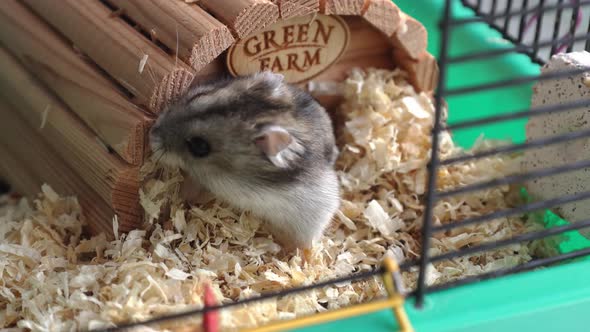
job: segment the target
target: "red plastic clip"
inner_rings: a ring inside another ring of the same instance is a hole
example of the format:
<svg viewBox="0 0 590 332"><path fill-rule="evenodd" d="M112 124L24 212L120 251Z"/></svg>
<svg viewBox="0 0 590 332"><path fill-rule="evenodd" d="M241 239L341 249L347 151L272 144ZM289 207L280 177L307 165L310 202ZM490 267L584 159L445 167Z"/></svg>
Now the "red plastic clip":
<svg viewBox="0 0 590 332"><path fill-rule="evenodd" d="M219 313L216 311L208 311L203 314L203 318L202 327L205 332L219 332ZM215 296L211 287L209 284L204 284L204 308L216 306Z"/></svg>

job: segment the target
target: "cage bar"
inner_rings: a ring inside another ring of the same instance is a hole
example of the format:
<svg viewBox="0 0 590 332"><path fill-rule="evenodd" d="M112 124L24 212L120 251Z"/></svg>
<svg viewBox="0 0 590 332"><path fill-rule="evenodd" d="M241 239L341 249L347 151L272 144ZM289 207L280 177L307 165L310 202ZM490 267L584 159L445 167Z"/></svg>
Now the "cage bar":
<svg viewBox="0 0 590 332"><path fill-rule="evenodd" d="M470 255L486 251L519 243L537 240L553 236L562 234L569 231L582 229L585 228L590 227L590 219L586 219L586 220L565 225L546 229L540 231L532 232L513 237L508 239L486 243L468 248L450 252L435 256L430 258L430 262L437 262Z"/></svg>
<svg viewBox="0 0 590 332"><path fill-rule="evenodd" d="M570 29L569 34L572 38L575 37L575 34L579 17L580 8L579 1L580 0L572 0L574 3L574 9L572 13L572 17L570 23ZM568 45L567 52L572 52L574 46L574 42L570 41Z"/></svg>
<svg viewBox="0 0 590 332"><path fill-rule="evenodd" d="M552 38L554 41L559 39L559 36L562 12L562 10L564 9L561 8L557 9L554 25L553 31ZM550 55L551 53L551 55L555 54L557 49L557 45L553 44L555 45L551 45ZM558 0L558 4L561 5L563 4L564 0Z"/></svg>
<svg viewBox="0 0 590 332"><path fill-rule="evenodd" d="M523 14L520 19L519 23L519 27L517 41L519 44L522 43L524 35L526 24L526 14ZM522 10L526 10L528 6L528 0L523 0L522 6L521 8Z"/></svg>
<svg viewBox="0 0 590 332"><path fill-rule="evenodd" d="M445 126L443 130L456 130L494 123L528 117L543 116L551 113L553 114L560 113L581 107L586 107L590 106L590 99L584 99L564 104L558 104L524 109L508 113L472 120L468 120L459 122Z"/></svg>
<svg viewBox="0 0 590 332"><path fill-rule="evenodd" d="M436 226L432 226L432 232L448 231L448 230L480 223L488 222L495 219L541 210L552 207L590 198L590 191L586 191L584 192L567 195L556 198L539 201L522 205L515 208L501 210L484 215L470 218L453 223Z"/></svg>
<svg viewBox="0 0 590 332"><path fill-rule="evenodd" d="M523 264L512 267L484 273L479 275L468 277L447 283L426 287L426 293L431 293L445 290L473 283L496 278L509 275L531 270L562 262L568 260L590 255L590 248L586 248L571 252L541 259L536 259ZM415 295L415 291L410 293L410 296Z"/></svg>
<svg viewBox="0 0 590 332"><path fill-rule="evenodd" d="M589 167L590 167L590 160L584 160L573 163L551 168L543 169L531 172L511 175L503 178L499 178L466 186L451 190L439 192L437 197L442 198L457 195L499 186L522 182L537 178L551 176Z"/></svg>
<svg viewBox="0 0 590 332"><path fill-rule="evenodd" d="M442 166L490 156L496 154L513 152L528 149L541 147L553 144L556 144L590 136L590 128L589 130L577 131L572 132L560 135L550 136L552 137L542 138L523 143L497 147L469 155L464 155L446 159L440 162Z"/></svg>
<svg viewBox="0 0 590 332"><path fill-rule="evenodd" d="M426 268L429 264L428 251L430 247L430 239L433 225L431 221L433 214L434 204L436 197L435 195L437 169L439 166L438 145L441 128L443 94L441 92L445 90L447 52L450 40L450 33L448 24L451 16L451 2L445 1L444 11L441 23L442 37L439 59L439 77L436 96L435 94L435 114L432 135L432 139L431 158L428 167L428 188L426 196L426 205L424 215L422 230L422 252L420 260L420 270L417 283L416 304L417 307L422 307L424 301L425 289Z"/></svg>
<svg viewBox="0 0 590 332"><path fill-rule="evenodd" d="M507 0L507 2L505 10L503 14L504 16L504 28L503 26L504 31L509 31L510 16L509 15L513 5L513 0Z"/></svg>
<svg viewBox="0 0 590 332"><path fill-rule="evenodd" d="M554 72L538 75L533 75L525 76L503 80L490 83L486 83L455 88L439 92L445 96L450 96L470 93L512 86L531 82L548 80L566 77L573 75L584 73L589 70L585 68L571 70Z"/></svg>
<svg viewBox="0 0 590 332"><path fill-rule="evenodd" d="M492 57L493 56L498 56L512 53L517 52L523 53L529 56L529 57L533 57L530 50L534 47L521 44L512 47L499 49L472 53L453 57L448 60L449 64L457 63L461 63L467 61L479 60ZM554 40L539 42L537 47L542 48L550 46L555 46L559 45L563 43L585 41L590 38L590 33L589 33L582 36L574 37L569 36L561 40Z"/></svg>
<svg viewBox="0 0 590 332"><path fill-rule="evenodd" d="M466 24L483 22L490 23L492 20L504 18L511 18L517 16L521 17L536 12L538 8L528 8L528 9L523 6L521 9L516 11L502 14L492 15L484 15L473 17L466 18L452 19L449 23L450 26L464 25ZM576 6L574 4L567 3L559 5L552 5L546 6L543 10L544 13L555 10L562 9L574 8ZM580 8L585 7L590 5L590 0L579 1ZM462 0L463 5L473 9L473 6L464 0ZM512 3L512 0L507 0L511 3Z"/></svg>
<svg viewBox="0 0 590 332"><path fill-rule="evenodd" d="M538 7L537 18L536 22L534 39L532 52L534 57L538 56L539 47L539 42L542 24L544 15L543 14L543 9L545 2L545 0L540 0Z"/></svg>

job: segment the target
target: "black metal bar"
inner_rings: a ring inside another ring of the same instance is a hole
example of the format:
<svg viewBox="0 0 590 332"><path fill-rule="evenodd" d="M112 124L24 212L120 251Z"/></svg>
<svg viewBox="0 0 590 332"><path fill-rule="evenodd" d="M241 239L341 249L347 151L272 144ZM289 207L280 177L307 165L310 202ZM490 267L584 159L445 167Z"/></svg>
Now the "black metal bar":
<svg viewBox="0 0 590 332"><path fill-rule="evenodd" d="M498 115L486 117L480 119L464 121L449 125L443 128L443 130L450 130L448 131L457 130L494 123L528 117L544 116L550 114L556 114L582 107L590 107L590 99L577 100L577 101L564 104L557 104L526 109Z"/></svg>
<svg viewBox="0 0 590 332"><path fill-rule="evenodd" d="M501 15L504 15L504 28L503 26L504 31L508 34L509 29L510 17L509 15L513 5L513 0L507 0L507 2L505 10L503 14Z"/></svg>
<svg viewBox="0 0 590 332"><path fill-rule="evenodd" d="M477 9L476 7L477 12L481 12L482 2L482 0L477 0Z"/></svg>
<svg viewBox="0 0 590 332"><path fill-rule="evenodd" d="M533 46L529 46L524 44L517 44L516 46L473 53L470 53L449 58L447 61L448 64L459 63L489 58L492 57L517 52L522 52L534 58L534 54L532 54ZM551 40L538 43L538 47L541 48L560 45L568 42L587 41L590 37L590 33L576 37L569 36L561 40Z"/></svg>
<svg viewBox="0 0 590 332"><path fill-rule="evenodd" d="M445 4L441 25L441 39L439 61L443 64L439 69L439 77L437 85L437 92L435 98L435 113L432 134L432 139L431 158L428 167L428 190L426 196L426 204L424 214L422 229L422 254L420 258L420 269L417 282L416 307L421 308L423 304L424 300L425 279L429 262L428 255L428 251L430 247L432 223L432 219L436 192L436 178L439 161L438 151L439 147L439 133L441 132L442 104L443 101L441 91L444 91L446 76L446 66L447 50L450 40L448 24L451 16L451 0L445 0Z"/></svg>
<svg viewBox="0 0 590 332"><path fill-rule="evenodd" d="M178 319L193 317L212 311L217 311L255 302L256 302L303 292L315 289L329 286L340 283L366 279L382 274L384 270L380 268L373 271L359 273L340 278L329 280L314 284L285 290L280 292L270 293L234 302L203 308L189 310L173 314L149 319L141 322L122 324L116 327L114 327L91 331L98 332L113 332L140 326L156 324Z"/></svg>
<svg viewBox="0 0 590 332"><path fill-rule="evenodd" d="M522 213L526 213L542 209L546 209L555 206L583 200L590 198L590 191L562 196L561 197L525 204L515 208L501 210L484 215L470 218L455 223L445 224L433 227L431 231L436 232L447 231L455 228L468 226L473 224L482 223L495 219Z"/></svg>
<svg viewBox="0 0 590 332"><path fill-rule="evenodd" d="M537 81L541 81L561 78L584 73L589 71L588 68L578 68L580 69L566 70L547 73L539 75L533 75L525 76L498 81L490 83L455 88L438 92L446 96L457 95L476 92L479 91L488 90L505 87L527 83Z"/></svg>
<svg viewBox="0 0 590 332"><path fill-rule="evenodd" d="M575 35L577 24L580 7L579 0L573 0L574 2L574 9L572 14L572 18L570 24L570 30L569 32L571 37L575 37ZM568 53L573 51L574 41L571 41L568 46L567 51Z"/></svg>
<svg viewBox="0 0 590 332"><path fill-rule="evenodd" d="M509 239L506 239L498 241L494 241L467 248L454 251L431 257L430 262L432 263L470 255L507 246L518 243L531 241L565 233L565 232L577 230L590 227L590 219L586 219L582 221L565 225L549 228L539 231L522 234Z"/></svg>
<svg viewBox="0 0 590 332"><path fill-rule="evenodd" d="M536 240L563 233L590 227L590 219L585 219L585 220L560 226L552 227L539 231L522 234L509 239L491 242L468 248L454 251L431 257L430 262L432 263L473 254L506 246L518 243ZM405 261L400 266L401 270L406 271L418 265L418 260Z"/></svg>
<svg viewBox="0 0 590 332"><path fill-rule="evenodd" d="M590 136L590 129L585 130L581 130L559 135L549 137L545 137L523 143L503 146L501 146L476 153L463 155L446 159L441 161L439 165L443 166L465 161L482 158L496 154L513 152L521 150L542 147L560 143Z"/></svg>
<svg viewBox="0 0 590 332"><path fill-rule="evenodd" d="M485 16L492 17L496 14L497 6L497 0L492 0L492 2L490 10L490 12Z"/></svg>
<svg viewBox="0 0 590 332"><path fill-rule="evenodd" d="M584 168L590 167L590 160L584 160L573 163L546 169L511 175L504 177L461 187L456 189L440 192L437 194L438 198L442 198L466 193L481 190L488 188L525 181L541 177L545 177L560 174Z"/></svg>
<svg viewBox="0 0 590 332"><path fill-rule="evenodd" d="M449 24L452 26L465 25L465 24L485 22L491 23L493 20L506 17L508 18L516 16L520 16L522 20L522 18L527 15L536 12L538 8L534 8L526 9L521 9L517 11L508 13L499 14L491 16L480 16L465 18L455 19L451 20ZM544 12L546 13L553 10L562 9L574 8L576 6L573 4L568 3L560 5L552 5L544 7ZM590 0L580 1L580 7L585 7L590 5ZM472 8L473 7L464 3L468 7ZM512 3L512 0L508 1Z"/></svg>
<svg viewBox="0 0 590 332"><path fill-rule="evenodd" d="M520 45L520 42L509 33L507 29L503 29L503 28L496 24L494 20L490 19L488 15L480 13L476 10L476 14L484 19L484 21L488 23L489 26L497 31L501 34L502 38L513 43L513 44ZM525 54L530 58L532 62L542 65L545 62L537 56L535 56L532 52L525 49L518 52ZM467 4L466 0L461 0L462 3L470 8L473 7ZM520 27L524 29L522 25Z"/></svg>
<svg viewBox="0 0 590 332"><path fill-rule="evenodd" d="M542 266L546 266L568 260L590 255L590 248L587 248L551 257L533 260L517 266L484 273L479 275L464 278L447 283L431 286L426 289L426 293L432 293L449 289L477 282L492 279L517 273L532 270ZM409 292L409 296L413 296L415 292Z"/></svg>
<svg viewBox="0 0 590 332"><path fill-rule="evenodd" d="M590 39L587 39L585 45L585 49L586 51L590 51ZM588 24L587 33L590 34L590 20L589 18Z"/></svg>
<svg viewBox="0 0 590 332"><path fill-rule="evenodd" d="M556 13L556 15L554 24L552 40L557 41L555 40L559 40L559 36L561 19L563 9L559 8ZM551 46L550 56L556 53L557 48L557 44L555 44ZM559 5L563 4L564 0L558 0Z"/></svg>
<svg viewBox="0 0 590 332"><path fill-rule="evenodd" d="M517 42L519 44L521 44L523 40L525 28L526 26L526 14L523 14L520 19L519 24L519 29L518 33ZM521 9L526 10L528 6L528 0L523 0L522 6Z"/></svg>
<svg viewBox="0 0 590 332"><path fill-rule="evenodd" d="M545 2L545 0L540 0L538 7L537 18L537 19L533 44L533 52L534 56L538 56L539 46L539 42L542 25L543 18L544 16L543 9Z"/></svg>

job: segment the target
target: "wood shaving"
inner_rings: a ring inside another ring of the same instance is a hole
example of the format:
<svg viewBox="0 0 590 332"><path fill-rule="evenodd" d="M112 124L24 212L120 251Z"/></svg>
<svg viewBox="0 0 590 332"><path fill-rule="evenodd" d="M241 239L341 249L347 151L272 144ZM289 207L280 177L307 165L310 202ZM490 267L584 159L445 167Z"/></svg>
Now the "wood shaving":
<svg viewBox="0 0 590 332"><path fill-rule="evenodd" d="M151 160L141 169L146 180L141 192L141 202L149 228L119 235L117 219L112 224L117 238L109 242L104 235L87 238L82 237L82 217L75 197L61 197L46 186L32 206L25 200L12 201L0 209L0 327L19 327L37 331L66 331L104 327L128 321L139 321L202 306L204 283L211 283L217 302L225 303L369 270L379 265L385 254L401 261L418 258L420 250L420 233L434 109L429 96L415 92L402 71L370 70L366 72L356 70L344 83L345 100L341 107L346 117L344 133L339 140L341 155L337 164L343 194L341 208L328 231L315 248L310 262L304 263L301 253L284 253L264 227L264 223L245 212L234 211L215 201L188 208L179 196L183 175L177 170L162 169ZM339 284L309 292L233 308L221 312L221 324L227 331L351 305L385 295L383 285L377 277L369 280ZM543 246L521 244L429 265L428 284L438 284L525 262ZM430 254L435 255L489 241L504 239L542 227L516 217L498 219L486 224L458 228L443 234L434 234ZM515 205L514 191L508 185L441 200L434 208L434 224L442 224L488 213ZM494 156L441 168L438 175L438 190L444 190L504 176L518 169L518 158ZM455 145L447 132L441 135L441 159L468 153ZM199 316L190 319L151 327L155 330L181 330L200 321ZM415 269L402 274L406 288L414 288L417 276ZM499 143L480 140L475 149L489 148Z"/></svg>
<svg viewBox="0 0 590 332"><path fill-rule="evenodd" d="M138 73L142 73L146 64L148 60L149 56L148 54L144 54L141 59L139 63Z"/></svg>
<svg viewBox="0 0 590 332"><path fill-rule="evenodd" d="M44 129L44 128L46 124L48 115L50 110L50 106L48 104L41 114L41 120L40 129Z"/></svg>

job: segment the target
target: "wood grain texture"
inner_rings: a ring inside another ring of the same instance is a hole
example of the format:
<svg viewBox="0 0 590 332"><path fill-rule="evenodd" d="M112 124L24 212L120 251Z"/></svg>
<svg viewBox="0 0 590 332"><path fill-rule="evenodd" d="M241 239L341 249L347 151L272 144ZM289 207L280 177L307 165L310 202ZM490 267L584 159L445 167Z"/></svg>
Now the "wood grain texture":
<svg viewBox="0 0 590 332"><path fill-rule="evenodd" d="M419 55L427 51L427 30L420 22L409 16L403 13L401 13L402 22L399 29L392 35L392 42L395 48L403 49L409 58L418 59Z"/></svg>
<svg viewBox="0 0 590 332"><path fill-rule="evenodd" d="M145 134L153 121L140 109L119 92L113 83L91 65L85 61L58 35L44 22L16 0L0 0L0 41L5 45L9 45L12 53L32 72L78 115L97 135L102 141L113 149L127 162L137 165L143 161L145 146Z"/></svg>
<svg viewBox="0 0 590 332"><path fill-rule="evenodd" d="M138 198L139 184L139 168L126 165L123 161L114 154L109 154L97 140L95 134L74 115L61 101L56 98L19 63L16 58L11 55L4 49L0 48L0 79L0 97L10 100L11 104L20 115L55 151L61 160L68 165L115 211L119 218L121 229L129 230L137 227L141 219L141 211ZM39 126L44 110L49 108L43 128ZM19 137L14 137L12 142L18 142Z"/></svg>
<svg viewBox="0 0 590 332"><path fill-rule="evenodd" d="M351 33L348 47L339 59L328 69L313 79L319 81L342 81L348 76L348 72L354 67L364 68L371 67L390 69L395 67L391 55L391 46L388 39L364 20L360 17L352 16L346 16L342 18L348 25Z"/></svg>
<svg viewBox="0 0 590 332"><path fill-rule="evenodd" d="M0 176L8 181L16 191L31 198L36 197L41 190L41 186L46 183L62 196L76 196L82 209L82 213L90 232L94 234L103 232L108 235L113 235L112 220L115 214L111 207L87 184L81 176L74 171L44 139L41 135L36 132L6 100L0 100L0 154L2 158L0 165ZM14 141L18 137L18 143Z"/></svg>
<svg viewBox="0 0 590 332"><path fill-rule="evenodd" d="M112 15L112 11L100 2L96 1L61 0L57 6L54 1L38 0L21 0L58 30L68 39L135 96L137 103L147 106L155 89L166 75L174 70L191 71L190 67L181 61L177 61L150 42L121 19ZM142 71L140 63L147 55L147 60Z"/></svg>
<svg viewBox="0 0 590 332"><path fill-rule="evenodd" d="M216 58L233 43L234 39L228 27L214 18L208 13L194 4L190 5L182 1L158 0L108 0L112 5L124 10L125 14L173 51L178 53L180 58L189 62L197 72Z"/></svg>
<svg viewBox="0 0 590 332"><path fill-rule="evenodd" d="M280 12L280 16L282 19L286 19L297 16L303 16L319 12L320 6L320 0L277 0L276 3L278 4Z"/></svg>
<svg viewBox="0 0 590 332"><path fill-rule="evenodd" d="M395 62L408 72L410 81L418 91L430 92L435 91L438 81L439 71L436 59L430 54L426 52L419 55L417 60L414 60L406 56L405 52L400 54L399 51L394 50L394 56Z"/></svg>
<svg viewBox="0 0 590 332"><path fill-rule="evenodd" d="M231 28L240 39L245 37L252 33L261 29L268 25L273 23L279 19L279 9L277 5L267 0L234 0L230 1L210 0L200 0L199 3L206 8L220 20Z"/></svg>
<svg viewBox="0 0 590 332"><path fill-rule="evenodd" d="M192 73L182 70L176 70L164 76L160 84L156 88L150 101L150 108L156 112L163 112L168 104L173 101L184 92L186 91L194 79L194 75Z"/></svg>
<svg viewBox="0 0 590 332"><path fill-rule="evenodd" d="M329 15L361 15L363 11L365 0L320 0L320 9L321 13Z"/></svg>
<svg viewBox="0 0 590 332"><path fill-rule="evenodd" d="M364 68L373 67L377 68L392 69L396 67L394 60L391 55L391 46L387 37L378 31L362 18L357 16L344 16L343 18L349 26L351 33L348 47L338 61L325 71L313 79L313 81L322 82L341 82L348 76L349 72L353 67ZM335 109L341 101L341 97L335 96L331 96L313 95L324 107L330 110ZM304 82L301 86L305 87L307 83Z"/></svg>
<svg viewBox="0 0 590 332"><path fill-rule="evenodd" d="M388 37L394 34L400 25L401 21L400 15L401 11L391 0L368 0L364 5L362 16L369 22Z"/></svg>

